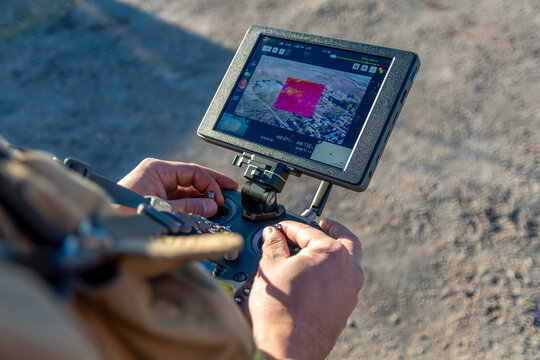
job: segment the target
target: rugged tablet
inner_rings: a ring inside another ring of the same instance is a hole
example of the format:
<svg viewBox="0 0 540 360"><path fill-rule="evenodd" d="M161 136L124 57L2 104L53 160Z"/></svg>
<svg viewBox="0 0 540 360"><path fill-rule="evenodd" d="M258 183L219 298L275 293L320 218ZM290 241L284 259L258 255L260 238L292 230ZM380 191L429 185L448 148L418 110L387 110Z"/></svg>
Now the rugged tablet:
<svg viewBox="0 0 540 360"><path fill-rule="evenodd" d="M420 65L418 55L412 52L261 26L252 26L246 34L198 130L199 136L208 141L234 150L247 152L278 160L305 174L357 191L366 189Z"/></svg>

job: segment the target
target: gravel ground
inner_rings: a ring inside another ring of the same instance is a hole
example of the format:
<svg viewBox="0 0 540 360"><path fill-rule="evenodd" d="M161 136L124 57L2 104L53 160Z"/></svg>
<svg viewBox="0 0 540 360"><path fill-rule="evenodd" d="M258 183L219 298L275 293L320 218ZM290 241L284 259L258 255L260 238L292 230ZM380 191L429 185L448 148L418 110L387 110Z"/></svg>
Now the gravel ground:
<svg viewBox="0 0 540 360"><path fill-rule="evenodd" d="M324 214L348 225L363 240L366 281L357 306L329 359L487 358L539 359L540 345L540 243L539 238L540 198L540 65L540 4L534 0L380 1L309 0L289 1L131 0L127 1L5 0L0 2L0 131L6 139L21 146L44 149L62 157L71 155L92 163L99 172L117 179L147 156L201 163L222 170L241 181L242 171L230 165L234 153L220 150L196 138L195 131L246 29L253 23L268 25L418 51L423 66L368 190L362 193L334 189ZM290 180L282 197L289 210L298 212L307 206L318 182L304 177Z"/></svg>

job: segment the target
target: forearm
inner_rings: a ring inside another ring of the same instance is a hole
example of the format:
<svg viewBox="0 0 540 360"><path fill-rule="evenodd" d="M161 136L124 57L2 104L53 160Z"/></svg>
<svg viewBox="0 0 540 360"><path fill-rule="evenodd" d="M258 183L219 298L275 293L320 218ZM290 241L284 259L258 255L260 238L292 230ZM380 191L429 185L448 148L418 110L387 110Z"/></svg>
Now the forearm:
<svg viewBox="0 0 540 360"><path fill-rule="evenodd" d="M331 349L335 341L330 335L326 337L327 332L323 329L317 326L304 326L301 328L292 324L264 324L261 326L254 321L254 336L255 342L258 348L267 359L324 359Z"/></svg>

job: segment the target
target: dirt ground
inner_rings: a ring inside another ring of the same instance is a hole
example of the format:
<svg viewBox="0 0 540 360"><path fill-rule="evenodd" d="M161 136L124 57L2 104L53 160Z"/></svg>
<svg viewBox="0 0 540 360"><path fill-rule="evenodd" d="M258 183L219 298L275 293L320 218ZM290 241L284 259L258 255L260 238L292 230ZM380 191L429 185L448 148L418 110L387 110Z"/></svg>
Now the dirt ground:
<svg viewBox="0 0 540 360"><path fill-rule="evenodd" d="M348 225L363 241L366 282L357 306L329 359L500 359L540 359L540 252L539 229L540 207L540 2L532 0L425 1L265 0L210 1L130 0L75 1L63 0L4 0L0 2L0 133L19 146L44 149L62 157L70 155L92 163L97 171L117 179L147 156L201 163L222 170L241 181L243 172L230 164L234 154L198 140L195 131L248 25L261 24L417 51L422 61L422 67L368 190L362 193L334 189L324 214ZM309 204L318 182L305 177L291 179L281 199L290 211L299 212Z"/></svg>

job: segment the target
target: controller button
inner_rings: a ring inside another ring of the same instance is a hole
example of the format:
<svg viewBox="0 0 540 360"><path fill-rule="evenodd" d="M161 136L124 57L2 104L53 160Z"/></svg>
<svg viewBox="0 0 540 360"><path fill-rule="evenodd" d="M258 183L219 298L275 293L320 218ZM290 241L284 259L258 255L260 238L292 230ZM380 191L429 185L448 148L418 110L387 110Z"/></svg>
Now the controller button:
<svg viewBox="0 0 540 360"><path fill-rule="evenodd" d="M237 304L239 305L243 303L243 298L241 297L235 297L234 299Z"/></svg>
<svg viewBox="0 0 540 360"><path fill-rule="evenodd" d="M235 273L233 277L234 281L238 282L242 282L247 280L247 275L243 272L237 272L239 273Z"/></svg>
<svg viewBox="0 0 540 360"><path fill-rule="evenodd" d="M244 288L242 291L243 294L247 296L249 296L250 292L250 288Z"/></svg>

